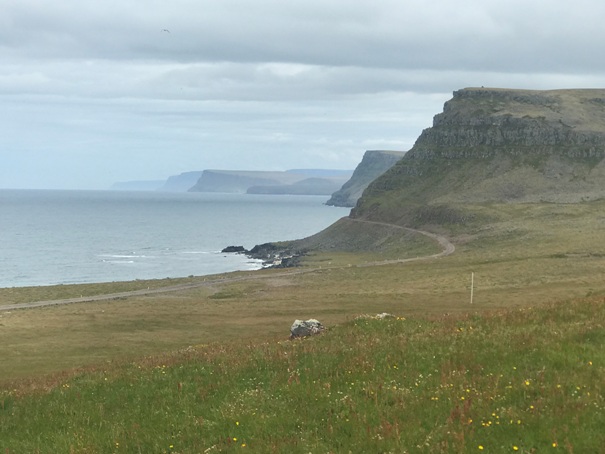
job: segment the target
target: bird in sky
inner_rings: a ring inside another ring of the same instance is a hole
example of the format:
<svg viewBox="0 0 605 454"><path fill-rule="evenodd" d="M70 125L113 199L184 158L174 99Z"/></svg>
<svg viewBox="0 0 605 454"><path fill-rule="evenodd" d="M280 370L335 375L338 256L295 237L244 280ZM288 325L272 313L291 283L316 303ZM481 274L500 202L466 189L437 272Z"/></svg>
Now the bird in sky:
<svg viewBox="0 0 605 454"><path fill-rule="evenodd" d="M166 29L162 29L162 32L165 32L170 33L170 30Z"/></svg>

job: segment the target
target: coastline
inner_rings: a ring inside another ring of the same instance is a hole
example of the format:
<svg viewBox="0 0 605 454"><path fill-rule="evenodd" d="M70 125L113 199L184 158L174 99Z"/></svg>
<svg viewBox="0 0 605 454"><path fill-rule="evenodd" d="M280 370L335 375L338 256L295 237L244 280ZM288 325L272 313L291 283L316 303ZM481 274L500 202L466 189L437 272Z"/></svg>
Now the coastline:
<svg viewBox="0 0 605 454"><path fill-rule="evenodd" d="M330 225L349 211L324 205L326 197L306 196L265 196L233 194L167 194L101 191L0 191L0 206L4 215L0 218L0 228L6 241L0 266L0 288L84 284L211 275L225 272L254 270L262 267L261 262L245 257L221 253L221 248L235 240L249 248L267 241L289 240L312 235Z"/></svg>

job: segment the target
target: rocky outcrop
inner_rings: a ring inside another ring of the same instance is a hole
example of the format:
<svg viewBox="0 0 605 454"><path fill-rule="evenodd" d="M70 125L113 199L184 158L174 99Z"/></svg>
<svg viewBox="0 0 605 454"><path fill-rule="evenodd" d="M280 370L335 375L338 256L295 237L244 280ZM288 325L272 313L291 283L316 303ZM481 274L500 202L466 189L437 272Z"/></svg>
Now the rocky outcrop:
<svg viewBox="0 0 605 454"><path fill-rule="evenodd" d="M326 203L328 205L346 207L354 207L357 201L361 196L363 192L370 183L390 168L404 156L404 152L397 151L375 150L369 150L365 152L362 160L353 173L350 179L337 191L333 193L331 197Z"/></svg>
<svg viewBox="0 0 605 454"><path fill-rule="evenodd" d="M295 320L291 327L290 331L291 333L290 337L291 339L307 337L310 336L320 334L325 330L325 326L321 324L318 320L314 319L310 319L306 321L300 320Z"/></svg>
<svg viewBox="0 0 605 454"><path fill-rule="evenodd" d="M244 254L248 251L242 246L227 246L221 250L221 253L237 253Z"/></svg>
<svg viewBox="0 0 605 454"><path fill-rule="evenodd" d="M575 202L605 197L605 89L535 91L480 88L468 88L454 92L453 98L445 103L443 112L435 116L432 127L424 130L411 150L396 164L370 185L352 212L352 216L371 218L403 223L408 222L422 206L445 206L452 203L483 202Z"/></svg>
<svg viewBox="0 0 605 454"><path fill-rule="evenodd" d="M220 252L225 253L230 253L243 254L253 259L261 260L263 264L263 268L287 268L299 266L302 258L308 252L301 248L291 246L296 242L287 242L285 243L267 243L256 245L249 251L242 246L227 246Z"/></svg>

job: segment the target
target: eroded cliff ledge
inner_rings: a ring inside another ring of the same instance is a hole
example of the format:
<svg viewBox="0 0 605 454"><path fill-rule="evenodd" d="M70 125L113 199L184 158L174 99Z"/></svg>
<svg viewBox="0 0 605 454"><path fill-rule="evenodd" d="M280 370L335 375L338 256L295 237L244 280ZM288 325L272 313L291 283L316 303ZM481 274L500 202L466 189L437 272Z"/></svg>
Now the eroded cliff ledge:
<svg viewBox="0 0 605 454"><path fill-rule="evenodd" d="M454 202L521 201L575 202L605 197L605 89L552 90L544 91L480 88L467 88L455 92L452 99L445 103L443 112L434 117L433 126L423 131L410 151L394 166L370 185L351 215L405 221L405 213L418 206L446 204Z"/></svg>

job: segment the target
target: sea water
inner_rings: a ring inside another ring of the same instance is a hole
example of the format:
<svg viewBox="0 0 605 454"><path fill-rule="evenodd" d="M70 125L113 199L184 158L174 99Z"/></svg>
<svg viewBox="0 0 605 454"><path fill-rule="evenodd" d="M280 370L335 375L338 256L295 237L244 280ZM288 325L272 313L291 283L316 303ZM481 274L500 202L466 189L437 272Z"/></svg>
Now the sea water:
<svg viewBox="0 0 605 454"><path fill-rule="evenodd" d="M95 191L0 190L0 287L105 282L212 274L231 271L258 269L261 263L239 254L226 254L219 252L228 245L241 245L249 249L255 245L267 242L297 239L316 233L349 213L348 209L325 206L326 197L234 194Z"/></svg>

